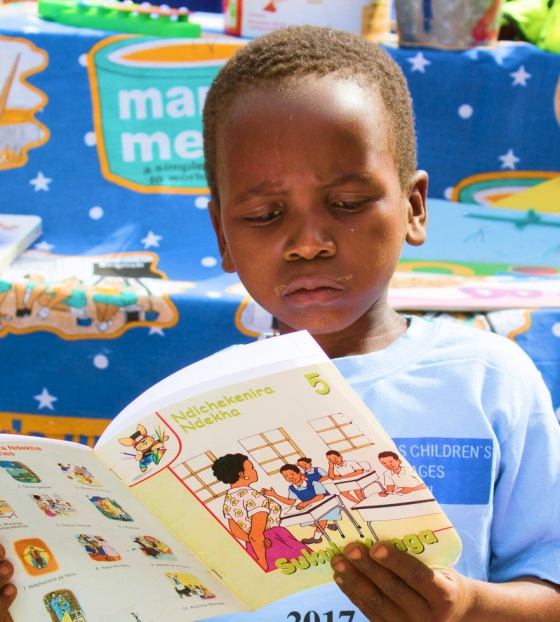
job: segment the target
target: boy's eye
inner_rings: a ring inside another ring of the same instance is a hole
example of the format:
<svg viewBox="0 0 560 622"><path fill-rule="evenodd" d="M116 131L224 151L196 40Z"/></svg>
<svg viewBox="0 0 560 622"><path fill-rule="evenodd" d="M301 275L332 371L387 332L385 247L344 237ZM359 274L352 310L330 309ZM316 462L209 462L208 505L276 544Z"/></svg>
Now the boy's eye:
<svg viewBox="0 0 560 622"><path fill-rule="evenodd" d="M263 223L263 224L271 221L277 218L281 214L281 210L272 210L272 211L254 216L246 216L245 220L250 223L254 223L258 224Z"/></svg>
<svg viewBox="0 0 560 622"><path fill-rule="evenodd" d="M331 207L340 209L349 210L354 210L362 207L369 201L365 200L358 201L335 201L331 203Z"/></svg>

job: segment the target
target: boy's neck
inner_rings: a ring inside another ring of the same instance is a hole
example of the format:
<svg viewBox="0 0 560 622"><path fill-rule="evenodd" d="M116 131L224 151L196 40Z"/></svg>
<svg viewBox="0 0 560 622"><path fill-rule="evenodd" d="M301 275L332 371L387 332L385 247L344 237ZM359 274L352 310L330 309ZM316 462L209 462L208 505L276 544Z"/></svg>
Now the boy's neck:
<svg viewBox="0 0 560 622"><path fill-rule="evenodd" d="M384 349L390 345L406 332L408 325L408 320L389 308L383 317L375 317L365 316L359 321L345 330L333 333L321 334L313 334L314 338L324 351L331 359L368 353ZM280 326L280 334L294 332L291 328Z"/></svg>

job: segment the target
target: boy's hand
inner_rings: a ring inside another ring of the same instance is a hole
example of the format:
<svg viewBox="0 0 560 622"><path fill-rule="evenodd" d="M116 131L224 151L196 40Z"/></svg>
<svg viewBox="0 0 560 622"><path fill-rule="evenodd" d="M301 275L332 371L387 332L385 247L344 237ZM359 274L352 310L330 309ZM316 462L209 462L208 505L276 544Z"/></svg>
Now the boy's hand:
<svg viewBox="0 0 560 622"><path fill-rule="evenodd" d="M17 592L15 586L9 582L13 574L13 567L11 563L4 559L5 551L2 545L0 545L0 622L12 622L12 618L8 611L9 608L15 598Z"/></svg>
<svg viewBox="0 0 560 622"><path fill-rule="evenodd" d="M344 548L344 556L335 556L331 561L334 572L334 578L339 587L371 622L447 622L459 620L467 613L474 597L474 590L469 581L453 570L435 571L411 555L398 550L393 546L383 543L375 543L369 551L360 543L351 543Z"/></svg>

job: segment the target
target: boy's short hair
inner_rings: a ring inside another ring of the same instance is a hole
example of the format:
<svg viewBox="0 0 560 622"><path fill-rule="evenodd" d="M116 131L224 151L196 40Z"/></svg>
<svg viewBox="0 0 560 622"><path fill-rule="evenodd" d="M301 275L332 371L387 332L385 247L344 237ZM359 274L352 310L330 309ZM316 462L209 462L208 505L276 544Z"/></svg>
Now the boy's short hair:
<svg viewBox="0 0 560 622"><path fill-rule="evenodd" d="M377 45L358 35L348 32L319 26L289 26L252 40L238 51L222 68L210 88L206 98L203 115L205 171L210 191L215 201L219 204L217 182L216 159L219 126L229 111L236 97L252 87L277 85L300 76L315 75L322 76L333 74L346 78L354 78L365 87L374 85L386 108L391 135L391 143L401 185L404 187L416 169L416 144L412 103L406 80L400 68L387 52Z"/></svg>

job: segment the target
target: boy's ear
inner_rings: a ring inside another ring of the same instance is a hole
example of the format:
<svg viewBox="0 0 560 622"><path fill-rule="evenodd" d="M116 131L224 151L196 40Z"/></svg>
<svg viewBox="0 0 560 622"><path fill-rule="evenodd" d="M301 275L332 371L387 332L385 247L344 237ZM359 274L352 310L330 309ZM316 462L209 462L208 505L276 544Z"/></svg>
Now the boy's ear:
<svg viewBox="0 0 560 622"><path fill-rule="evenodd" d="M408 224L406 240L409 245L418 246L424 243L426 239L427 216L427 200L428 176L425 171L416 171L412 177L409 184L407 193L408 211Z"/></svg>
<svg viewBox="0 0 560 622"><path fill-rule="evenodd" d="M225 272L230 273L236 272L229 253L227 243L224 234L219 210L216 205L215 201L211 199L208 204L208 208L211 218L211 220L216 236L220 254L222 258L222 268Z"/></svg>

